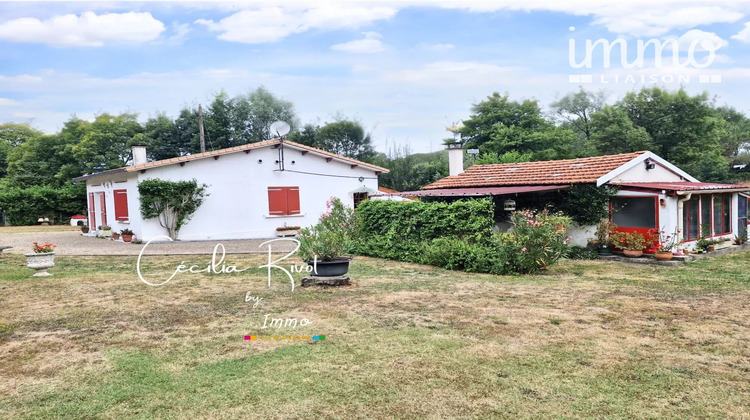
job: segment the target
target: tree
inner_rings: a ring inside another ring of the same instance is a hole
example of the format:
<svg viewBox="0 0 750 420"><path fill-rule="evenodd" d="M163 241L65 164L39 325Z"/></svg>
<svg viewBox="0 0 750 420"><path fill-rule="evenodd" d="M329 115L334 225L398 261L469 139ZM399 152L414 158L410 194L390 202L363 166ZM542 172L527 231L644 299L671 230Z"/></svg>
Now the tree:
<svg viewBox="0 0 750 420"><path fill-rule="evenodd" d="M379 176L379 185L401 191L413 191L449 175L448 153L444 150L431 153L412 154L408 146L392 146L387 155L380 152L372 157L368 162L387 168L390 172Z"/></svg>
<svg viewBox="0 0 750 420"><path fill-rule="evenodd" d="M74 155L82 164L86 173L92 173L124 166L132 159L131 142L136 135L143 132L143 127L137 122L137 114L124 113L116 116L104 113L97 116L92 124L78 124L77 130L81 131L83 135L81 140L72 149Z"/></svg>
<svg viewBox="0 0 750 420"><path fill-rule="evenodd" d="M179 231L186 221L190 219L204 201L208 186L204 184L199 185L196 180L175 182L158 179L150 179L141 182L138 186L141 202L141 214L144 219L157 218L161 226L167 229L168 234L172 241L176 239Z"/></svg>
<svg viewBox="0 0 750 420"><path fill-rule="evenodd" d="M485 100L473 106L471 116L459 131L469 148L479 148L482 153L496 152L498 155L515 150L520 153L532 153L532 160L545 160L566 158L576 156L571 148L577 141L577 136L570 130L556 126L543 118L540 109L536 100L526 100L519 102L509 100L508 95L501 95L496 92Z"/></svg>
<svg viewBox="0 0 750 420"><path fill-rule="evenodd" d="M245 95L241 95L232 99L232 109L231 113L232 129L238 144L254 143L276 137L277 133L270 133L270 127L274 121L284 121L288 123L292 131L296 130L299 123L292 103L278 98L262 86Z"/></svg>
<svg viewBox="0 0 750 420"><path fill-rule="evenodd" d="M7 176L8 156L12 149L17 147L29 140L43 135L43 133L25 124L9 123L0 124L0 178Z"/></svg>
<svg viewBox="0 0 750 420"><path fill-rule="evenodd" d="M132 143L145 145L147 152L149 158L155 160L167 159L184 155L188 153L191 148L189 142L182 142L185 140L179 136L175 122L168 117L164 113L160 113L155 117L149 118L144 125L144 131L134 136Z"/></svg>
<svg viewBox="0 0 750 420"><path fill-rule="evenodd" d="M7 177L11 186L26 188L33 186L51 186L58 187L71 183L72 177L82 175L79 164L71 151L72 144L68 143L69 139L60 133L52 135L44 135L32 138L12 149L8 157L8 172Z"/></svg>
<svg viewBox="0 0 750 420"><path fill-rule="evenodd" d="M532 153L520 153L515 150L500 155L494 152L483 153L476 159L475 164L479 165L492 164L501 164L522 162L526 162L530 161L532 157Z"/></svg>
<svg viewBox="0 0 750 420"><path fill-rule="evenodd" d="M651 150L654 146L650 136L643 127L636 127L623 109L606 106L601 110L593 114L592 113L590 125L592 141L600 155L627 153L644 150Z"/></svg>
<svg viewBox="0 0 750 420"><path fill-rule="evenodd" d="M740 155L747 154L750 148L750 119L742 113L731 107L724 106L716 109L718 114L725 122L724 126L719 139L723 151L723 155L731 162L736 163Z"/></svg>
<svg viewBox="0 0 750 420"><path fill-rule="evenodd" d="M234 137L233 124L233 112L234 103L222 89L215 97L209 106L204 116L204 124L206 139L206 146L207 150L215 150L222 149L238 145L243 143Z"/></svg>
<svg viewBox="0 0 750 420"><path fill-rule="evenodd" d="M313 147L317 146L316 145L316 137L320 127L316 125L312 124L305 124L301 130L295 131L290 134L288 138L292 141L305 145Z"/></svg>
<svg viewBox="0 0 750 420"><path fill-rule="evenodd" d="M568 123L575 133L579 133L585 140L590 141L592 134L591 120L594 113L604 108L605 104L606 95L603 91L595 92L589 92L580 87L578 92L572 92L567 94L559 100L550 104L553 114L560 123Z"/></svg>
<svg viewBox="0 0 750 420"><path fill-rule="evenodd" d="M723 155L720 140L726 122L716 112L706 93L690 96L682 89L672 92L657 88L644 88L638 92L630 92L616 105L625 111L635 125L643 127L652 139L654 152L673 163L690 174L704 181L723 181L729 176L729 166Z"/></svg>
<svg viewBox="0 0 750 420"><path fill-rule="evenodd" d="M325 125L316 132L315 139L315 147L337 154L356 159L363 160L373 157L374 152L371 142L371 138L359 122L342 119Z"/></svg>

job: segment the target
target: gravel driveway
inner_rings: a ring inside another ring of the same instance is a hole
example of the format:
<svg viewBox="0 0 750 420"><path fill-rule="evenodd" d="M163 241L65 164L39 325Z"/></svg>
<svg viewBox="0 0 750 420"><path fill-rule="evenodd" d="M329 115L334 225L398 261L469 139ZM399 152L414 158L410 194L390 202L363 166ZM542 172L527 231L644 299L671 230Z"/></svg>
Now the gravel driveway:
<svg viewBox="0 0 750 420"><path fill-rule="evenodd" d="M55 252L59 255L94 256L121 255L138 255L143 248L145 244L140 245L86 236L77 231L60 231L52 232L3 233L0 237L0 246L13 246L2 252L6 253L21 254L31 252L32 243L48 241L58 246ZM271 239L256 239L252 240L230 240L150 243L143 255L206 255L211 254L217 244L222 244L228 254L268 253L267 245L260 249L260 244ZM277 241L272 244L272 252L289 252L296 246L290 241Z"/></svg>

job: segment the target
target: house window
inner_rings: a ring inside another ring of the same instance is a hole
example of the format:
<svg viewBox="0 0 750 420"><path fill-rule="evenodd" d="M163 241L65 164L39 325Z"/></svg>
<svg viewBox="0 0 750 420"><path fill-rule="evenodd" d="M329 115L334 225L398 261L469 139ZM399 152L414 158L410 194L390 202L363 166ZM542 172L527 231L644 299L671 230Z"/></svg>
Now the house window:
<svg viewBox="0 0 750 420"><path fill-rule="evenodd" d="M612 220L617 226L633 228L658 228L656 214L656 197L616 197L611 200L612 210Z"/></svg>
<svg viewBox="0 0 750 420"><path fill-rule="evenodd" d="M368 193L364 192L353 193L353 198L354 208L357 208L359 204L363 201L368 199Z"/></svg>
<svg viewBox="0 0 750 420"><path fill-rule="evenodd" d="M114 190L114 200L115 220L120 221L128 221L129 219L128 211L127 194L127 190L122 189L118 190Z"/></svg>
<svg viewBox="0 0 750 420"><path fill-rule="evenodd" d="M268 187L269 215L273 216L294 215L300 214L300 210L299 187Z"/></svg>
<svg viewBox="0 0 750 420"><path fill-rule="evenodd" d="M685 205L683 212L683 219L685 230L685 239L689 240L693 240L703 237L707 237L727 234L731 232L732 228L731 223L731 194L706 194L702 195L694 195Z"/></svg>
<svg viewBox="0 0 750 420"><path fill-rule="evenodd" d="M700 237L700 219L699 215L700 209L700 197L694 194L689 201L684 204L683 217L684 219L683 224L685 231L685 239L691 240Z"/></svg>

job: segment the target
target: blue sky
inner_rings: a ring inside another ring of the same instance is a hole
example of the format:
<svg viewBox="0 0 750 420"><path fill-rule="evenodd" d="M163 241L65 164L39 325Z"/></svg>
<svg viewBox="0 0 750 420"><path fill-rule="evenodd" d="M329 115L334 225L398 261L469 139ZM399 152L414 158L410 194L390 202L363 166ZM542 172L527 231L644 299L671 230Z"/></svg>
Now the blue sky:
<svg viewBox="0 0 750 420"><path fill-rule="evenodd" d="M407 145L415 152L436 151L447 134L445 127L470 115L470 106L495 91L508 92L513 99L537 98L543 107L581 85L590 90L605 90L613 100L643 86L684 87L691 92L709 91L721 105L726 103L749 114L750 48L750 2L702 0L624 1L553 0L443 1L401 1L153 2L0 2L0 122L26 122L49 133L58 130L73 113L87 120L102 112L138 112L142 120L161 110L174 117L182 106L208 102L222 88L231 95L245 93L261 85L294 104L302 122L326 122L338 113L360 120L372 134L377 149L384 152L390 145ZM593 50L592 68L571 68L569 56L569 40L576 41L575 62L583 61L586 40L620 40L628 49L626 60L643 59L637 67L625 68L618 49L607 55L602 48ZM637 42L670 42L679 47L677 67L668 48L659 66L653 48L636 53ZM602 65L605 54L611 58L610 67ZM692 55L694 64L684 62Z"/></svg>

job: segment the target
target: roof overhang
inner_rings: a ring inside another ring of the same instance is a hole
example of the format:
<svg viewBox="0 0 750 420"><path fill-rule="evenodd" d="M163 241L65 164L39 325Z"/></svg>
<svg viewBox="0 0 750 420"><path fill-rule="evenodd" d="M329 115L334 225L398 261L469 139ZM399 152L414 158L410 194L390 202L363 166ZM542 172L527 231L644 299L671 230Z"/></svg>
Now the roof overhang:
<svg viewBox="0 0 750 420"><path fill-rule="evenodd" d="M571 185L537 185L535 186L522 186L500 187L478 187L425 190L377 194L377 196L410 196L457 197L469 197L510 195L517 194L559 190L569 188Z"/></svg>
<svg viewBox="0 0 750 420"><path fill-rule="evenodd" d="M674 173L679 175L687 181L695 182L699 182L698 180L669 162L650 151L644 153L597 179L596 184L598 186L604 185L613 179L618 175L642 163L647 159L651 160L663 166Z"/></svg>
<svg viewBox="0 0 750 420"><path fill-rule="evenodd" d="M642 183L613 183L611 184L627 190L646 191L660 191L667 192L672 195L684 195L690 193L711 193L750 192L750 186L735 185L729 184L690 182L657 182L651 183L646 182Z"/></svg>

